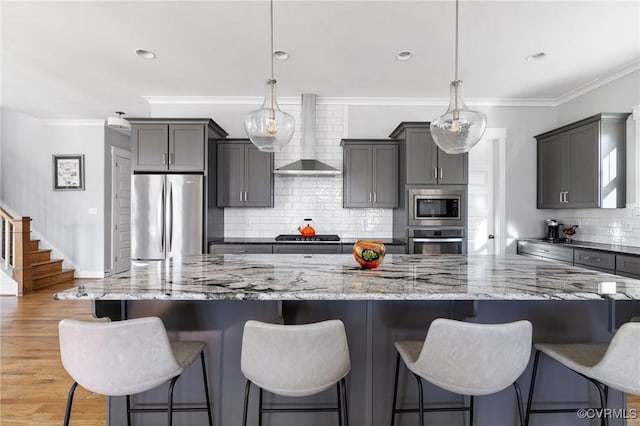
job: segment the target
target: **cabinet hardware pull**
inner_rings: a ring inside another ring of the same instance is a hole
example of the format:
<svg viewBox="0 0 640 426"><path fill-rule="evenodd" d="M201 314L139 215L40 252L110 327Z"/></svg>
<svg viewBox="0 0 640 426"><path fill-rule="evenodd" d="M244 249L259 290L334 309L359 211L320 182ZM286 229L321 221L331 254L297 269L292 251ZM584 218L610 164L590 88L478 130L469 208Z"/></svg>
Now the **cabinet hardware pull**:
<svg viewBox="0 0 640 426"><path fill-rule="evenodd" d="M559 202L562 203L563 203L563 192L559 192Z"/></svg>
<svg viewBox="0 0 640 426"><path fill-rule="evenodd" d="M165 152L163 155L163 165L166 165L167 163L167 156L168 156Z"/></svg>
<svg viewBox="0 0 640 426"><path fill-rule="evenodd" d="M244 194L244 200L246 203L247 199L247 191L245 191Z"/></svg>
<svg viewBox="0 0 640 426"><path fill-rule="evenodd" d="M568 191L565 191L564 194L564 201L565 203L569 203L568 198Z"/></svg>
<svg viewBox="0 0 640 426"><path fill-rule="evenodd" d="M437 168L432 169L434 170L434 176L433 174L434 179L437 179Z"/></svg>
<svg viewBox="0 0 640 426"><path fill-rule="evenodd" d="M375 192L373 192L373 199L374 203L377 202L377 193Z"/></svg>
<svg viewBox="0 0 640 426"><path fill-rule="evenodd" d="M373 202L372 201L372 194L370 191L369 196L369 203Z"/></svg>
<svg viewBox="0 0 640 426"><path fill-rule="evenodd" d="M443 169L441 166L440 170L440 174L439 178L442 179L443 179Z"/></svg>
<svg viewBox="0 0 640 426"><path fill-rule="evenodd" d="M174 163L175 154L171 153L169 153L169 165L173 165Z"/></svg>
<svg viewBox="0 0 640 426"><path fill-rule="evenodd" d="M239 196L239 200L242 201L243 201L243 193L244 192L240 191Z"/></svg>

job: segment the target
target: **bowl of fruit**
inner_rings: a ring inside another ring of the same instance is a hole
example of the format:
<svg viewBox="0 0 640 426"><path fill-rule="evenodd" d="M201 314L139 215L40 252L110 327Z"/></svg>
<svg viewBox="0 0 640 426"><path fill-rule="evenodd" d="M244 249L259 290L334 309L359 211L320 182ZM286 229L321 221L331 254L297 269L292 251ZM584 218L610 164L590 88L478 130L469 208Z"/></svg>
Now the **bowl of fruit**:
<svg viewBox="0 0 640 426"><path fill-rule="evenodd" d="M353 256L356 260L363 268L368 269L377 268L382 262L386 253L386 248L383 242L378 240L358 240L354 245L352 249Z"/></svg>

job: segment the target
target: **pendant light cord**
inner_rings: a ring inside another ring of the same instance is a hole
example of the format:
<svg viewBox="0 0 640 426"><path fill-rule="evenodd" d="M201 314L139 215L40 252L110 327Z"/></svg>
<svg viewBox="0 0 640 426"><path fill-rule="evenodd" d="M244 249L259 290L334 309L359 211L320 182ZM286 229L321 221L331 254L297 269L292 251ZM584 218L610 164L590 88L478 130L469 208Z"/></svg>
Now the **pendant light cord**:
<svg viewBox="0 0 640 426"><path fill-rule="evenodd" d="M274 80L274 72L273 45L274 45L273 40L273 0L270 0L270 53L269 53L271 61L271 80Z"/></svg>
<svg viewBox="0 0 640 426"><path fill-rule="evenodd" d="M456 0L455 19L455 77L454 81L458 81L458 31L459 9L459 0Z"/></svg>

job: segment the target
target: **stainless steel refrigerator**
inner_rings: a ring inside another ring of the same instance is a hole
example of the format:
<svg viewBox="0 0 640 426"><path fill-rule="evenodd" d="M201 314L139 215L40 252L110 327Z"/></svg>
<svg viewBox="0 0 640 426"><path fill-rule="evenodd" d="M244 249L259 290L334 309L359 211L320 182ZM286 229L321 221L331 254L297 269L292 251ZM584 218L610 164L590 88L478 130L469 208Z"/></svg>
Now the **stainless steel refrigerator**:
<svg viewBox="0 0 640 426"><path fill-rule="evenodd" d="M204 176L193 174L180 175L176 174L134 174L132 178L131 212L132 254L131 258L138 260L159 260L176 256L202 253L204 233L203 222L203 200Z"/></svg>

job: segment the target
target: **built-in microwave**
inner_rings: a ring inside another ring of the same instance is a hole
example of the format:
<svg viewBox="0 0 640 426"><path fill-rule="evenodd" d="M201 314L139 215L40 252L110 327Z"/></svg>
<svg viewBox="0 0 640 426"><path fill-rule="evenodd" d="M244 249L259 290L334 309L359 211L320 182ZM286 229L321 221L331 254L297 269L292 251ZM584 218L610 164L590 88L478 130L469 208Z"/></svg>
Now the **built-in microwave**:
<svg viewBox="0 0 640 426"><path fill-rule="evenodd" d="M445 188L439 189L409 189L409 225L416 226L464 226L466 211L464 207L465 199L465 193L463 189Z"/></svg>

